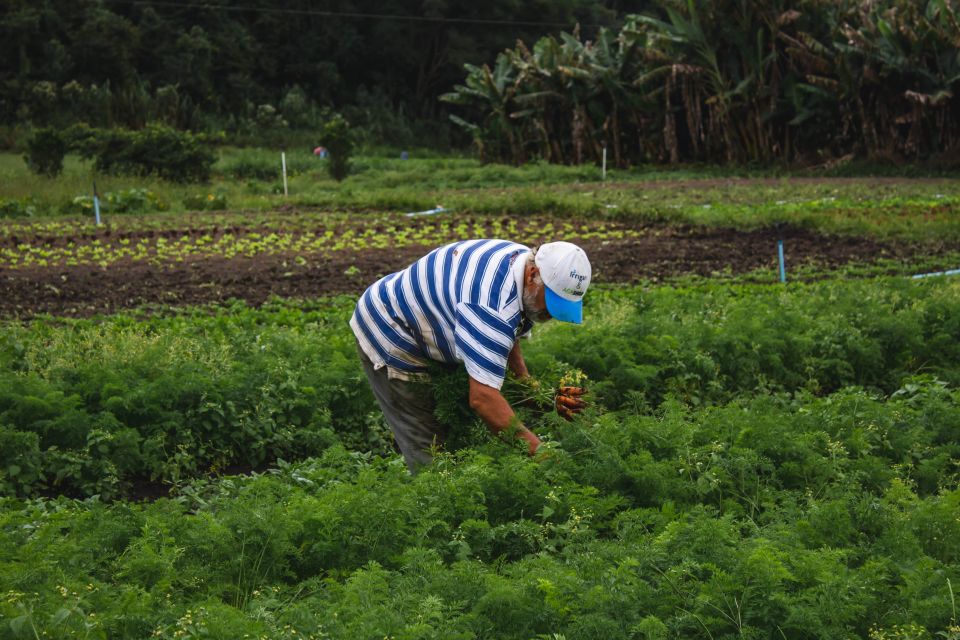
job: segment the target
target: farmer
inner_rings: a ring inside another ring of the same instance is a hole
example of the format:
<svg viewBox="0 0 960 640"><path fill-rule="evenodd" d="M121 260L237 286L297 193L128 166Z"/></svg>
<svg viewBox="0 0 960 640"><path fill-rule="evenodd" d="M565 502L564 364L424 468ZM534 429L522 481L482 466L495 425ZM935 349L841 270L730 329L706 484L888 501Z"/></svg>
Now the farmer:
<svg viewBox="0 0 960 640"><path fill-rule="evenodd" d="M433 415L434 402L431 393L416 383L425 381L430 360L448 364L463 363L469 376L469 405L496 435L514 428L515 437L525 440L532 456L541 443L537 436L517 421L515 413L500 391L508 370L521 379L529 376L517 338L528 334L533 324L552 318L578 324L582 322L582 298L591 280L591 266L583 249L567 242L547 243L535 251L523 245L501 240L467 240L440 247L401 271L387 276L372 284L359 299L350 323L357 340L360 359L373 391L411 473L432 460L432 450L442 445L445 435ZM564 414L581 410L580 389L569 389L566 396L558 398L557 409Z"/></svg>

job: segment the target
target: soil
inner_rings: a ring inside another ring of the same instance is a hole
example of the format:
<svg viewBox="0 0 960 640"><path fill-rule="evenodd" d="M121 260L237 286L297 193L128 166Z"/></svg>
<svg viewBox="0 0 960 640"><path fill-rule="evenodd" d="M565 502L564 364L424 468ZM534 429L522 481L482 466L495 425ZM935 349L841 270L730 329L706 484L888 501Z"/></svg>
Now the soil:
<svg viewBox="0 0 960 640"><path fill-rule="evenodd" d="M303 255L299 265L295 255L261 255L251 258L197 258L157 265L146 262L121 261L104 268L97 266L61 266L0 269L0 316L27 318L41 314L82 317L151 305L182 306L221 302L234 298L257 306L272 296L308 298L338 294L358 294L378 277L401 269L435 247L431 246L409 246ZM776 268L776 243L781 234L771 229L748 231L648 224L635 226L643 232L640 238L580 241L591 259L595 282L620 283L664 280L684 275L745 274L760 268ZM921 255L925 258L960 251L960 246L939 245L935 248L856 237L824 236L808 230L794 228L783 230L788 270L806 264L828 269L850 264L868 264L882 258L908 260Z"/></svg>

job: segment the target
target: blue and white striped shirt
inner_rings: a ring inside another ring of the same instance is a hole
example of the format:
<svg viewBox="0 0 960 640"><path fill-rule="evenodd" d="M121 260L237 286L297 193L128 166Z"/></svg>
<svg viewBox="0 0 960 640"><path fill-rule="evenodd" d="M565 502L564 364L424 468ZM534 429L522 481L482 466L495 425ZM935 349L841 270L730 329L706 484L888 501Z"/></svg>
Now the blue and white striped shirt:
<svg viewBox="0 0 960 640"><path fill-rule="evenodd" d="M362 349L377 369L386 365L390 378L415 379L423 377L431 360L449 364L463 362L469 375L481 383L499 389L505 377L508 357L517 337L528 332L533 324L522 315L523 270L529 248L513 242L498 240L467 240L440 247L403 270L380 279L368 288L358 301L350 325Z"/></svg>

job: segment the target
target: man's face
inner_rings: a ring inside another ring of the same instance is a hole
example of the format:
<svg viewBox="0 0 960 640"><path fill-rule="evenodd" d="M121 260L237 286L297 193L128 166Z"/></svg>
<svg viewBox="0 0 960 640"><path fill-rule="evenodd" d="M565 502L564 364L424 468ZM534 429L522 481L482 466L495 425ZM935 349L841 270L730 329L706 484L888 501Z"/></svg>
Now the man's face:
<svg viewBox="0 0 960 640"><path fill-rule="evenodd" d="M536 323L541 323L548 320L552 317L547 310L545 299L545 287L539 275L539 271L535 266L527 268L522 299L524 313L527 318Z"/></svg>

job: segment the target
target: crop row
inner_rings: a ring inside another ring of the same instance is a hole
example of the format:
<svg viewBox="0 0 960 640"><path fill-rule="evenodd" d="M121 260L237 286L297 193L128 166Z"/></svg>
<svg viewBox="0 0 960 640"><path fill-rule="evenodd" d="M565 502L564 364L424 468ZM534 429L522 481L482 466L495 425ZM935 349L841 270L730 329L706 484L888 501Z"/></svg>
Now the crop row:
<svg viewBox="0 0 960 640"><path fill-rule="evenodd" d="M323 224L345 224L352 221L358 224L369 222L378 223L383 214L350 214L306 210L293 213L279 212L216 212L130 216L106 216L102 224L96 225L93 217L47 218L7 221L0 225L0 238L37 235L54 239L59 238L106 234L134 233L152 231L177 231L185 229L204 232L221 229L253 227L274 231L287 230L308 230Z"/></svg>
<svg viewBox="0 0 960 640"><path fill-rule="evenodd" d="M329 228L381 229L393 233L415 232L421 229L447 228L493 230L502 233L512 233L534 226L543 227L550 231L577 233L633 228L628 222L608 216L584 220L533 215L523 217L483 216L445 212L441 214L414 216L392 213L348 213L307 209L293 212L219 212L133 216L111 216L98 227L92 218L54 218L0 222L0 241L10 244L13 239L35 237L54 242L59 240L122 235L167 235L188 230L192 233L216 233L227 230L253 229L275 233L308 232Z"/></svg>
<svg viewBox="0 0 960 640"><path fill-rule="evenodd" d="M121 260L147 261L159 264L196 257L249 257L274 254L297 254L305 262L304 255L346 250L382 249L418 245L436 245L470 237L508 237L520 242L535 243L556 233L574 241L637 238L643 231L616 223L595 223L554 222L541 219L512 220L464 218L444 218L434 222L412 223L406 218L380 216L367 225L361 221L330 227L320 218L312 229L292 230L285 228L274 230L255 228L224 231L216 227L196 230L176 237L177 231L143 236L112 229L107 233L69 235L69 227L42 230L46 235L31 239L11 236L8 246L0 248L0 265L10 268L63 265L98 265L104 267Z"/></svg>
<svg viewBox="0 0 960 640"><path fill-rule="evenodd" d="M408 212L431 209L442 203L447 209L465 214L519 218L536 217L548 212L554 217L618 220L630 223L657 221L748 229L777 224L792 224L824 232L926 241L959 240L957 213L960 201L953 181L881 183L870 181L779 181L755 182L735 180L678 182L669 178L661 182L598 183L429 191L400 173L396 185L387 188L356 185L299 194L288 198L231 196L229 203L244 213L196 212L213 204L226 207L226 203L203 196L185 208L193 212L158 213L142 216L104 214L110 227L165 230L238 224L268 228L308 228L319 217L331 215L317 211L338 211L343 218L366 219L374 212ZM80 199L86 218L65 220L56 218L16 219L0 224L0 238L10 233L16 235L34 224L54 230L79 226L89 230L94 223L88 200ZM299 210L292 214L275 211L292 206Z"/></svg>
<svg viewBox="0 0 960 640"><path fill-rule="evenodd" d="M761 397L698 410L669 402L654 416L625 411L539 426L554 438L550 456L539 464L491 442L436 461L433 468L411 479L398 457L378 459L331 445L320 457L297 464L281 463L270 474L185 483L177 497L144 504L0 499L0 614L8 637L163 638L569 638L899 638L960 638L953 587L960 579L960 492L958 482L960 394L930 381L908 383L889 401L859 389L824 396Z"/></svg>
<svg viewBox="0 0 960 640"><path fill-rule="evenodd" d="M238 305L215 314L136 320L120 315L107 320L7 325L0 339L0 489L28 495L51 489L77 495L123 495L140 479L171 484L240 464L252 469L275 460L315 455L336 441L356 450L390 452L390 438L363 379L347 323L353 300L345 298L308 309L290 306L254 310ZM719 286L674 290L599 292L588 301L586 326L544 325L524 348L529 365L549 382L573 367L587 373L598 410L649 412L671 399L696 407L728 402L743 394L774 392L828 394L853 385L891 395L916 374L934 376L952 388L960 382L960 283L888 279L877 282L829 283L780 290L754 286ZM464 397L467 385L462 372L435 384L441 418L456 429L475 422Z"/></svg>
<svg viewBox="0 0 960 640"><path fill-rule="evenodd" d="M214 233L225 230L256 229L274 232L306 232L328 227L381 228L392 231L408 228L414 230L447 227L477 226L510 232L533 226L541 226L551 230L570 232L584 230L624 228L628 226L624 221L605 219L578 220L540 216L521 218L497 216L478 216L448 212L437 215L411 216L387 213L366 213L350 214L333 211L304 211L262 213L250 212L114 217L97 226L93 220L74 218L7 222L0 225L0 238L9 243L11 238L38 236L52 241L68 238L82 238L118 235L151 235L176 233L188 229L193 233Z"/></svg>
<svg viewBox="0 0 960 640"><path fill-rule="evenodd" d="M453 430L450 452L412 479L397 454L358 365L347 321L354 301L342 298L299 305L277 302L255 311L241 305L144 319L129 316L5 324L0 334L0 528L0 637L312 638L824 638L960 638L955 593L960 574L960 283L946 279L882 280L775 286L706 284L674 289L595 291L586 299L586 325L545 324L523 346L528 365L547 389L571 368L585 372L592 407L569 424L541 408L521 408L521 417L544 438L548 455L534 461L489 436L468 409L464 373L436 374L437 416ZM148 504L119 500L152 480L175 491ZM505 392L514 399L530 389L510 380ZM244 477L223 475L236 468L270 469Z"/></svg>

